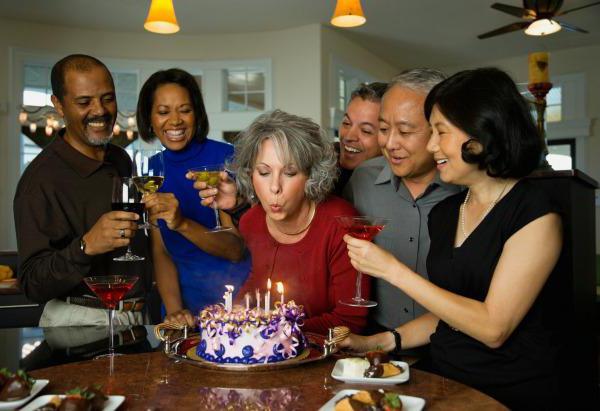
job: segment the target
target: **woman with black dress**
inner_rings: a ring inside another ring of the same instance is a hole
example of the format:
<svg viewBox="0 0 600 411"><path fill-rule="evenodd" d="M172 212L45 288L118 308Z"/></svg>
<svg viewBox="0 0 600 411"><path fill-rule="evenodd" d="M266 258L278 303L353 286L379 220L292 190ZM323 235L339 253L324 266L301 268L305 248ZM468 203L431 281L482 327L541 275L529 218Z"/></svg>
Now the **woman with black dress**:
<svg viewBox="0 0 600 411"><path fill-rule="evenodd" d="M389 351L416 347L430 343L432 365L435 372L486 392L513 409L551 409L557 396L557 340L543 313L546 295L545 286L555 266L562 248L562 224L556 209L544 192L522 179L536 167L541 157L541 142L525 101L508 75L498 69L486 68L457 73L432 89L425 102L425 111L433 130L427 150L433 153L442 181L465 186L468 190L443 200L431 211L428 222L431 242L427 263L430 282L424 279L384 250L369 242L345 236L353 267L366 273L386 280L406 293L428 309L428 313L391 331L369 336L351 335L341 344L357 351L365 351L380 346Z"/></svg>

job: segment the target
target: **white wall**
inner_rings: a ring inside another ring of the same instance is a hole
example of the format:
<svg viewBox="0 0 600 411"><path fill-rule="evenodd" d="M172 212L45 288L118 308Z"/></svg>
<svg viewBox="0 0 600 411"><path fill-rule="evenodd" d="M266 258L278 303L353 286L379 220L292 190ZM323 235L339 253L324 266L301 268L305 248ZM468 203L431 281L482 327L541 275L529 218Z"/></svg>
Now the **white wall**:
<svg viewBox="0 0 600 411"><path fill-rule="evenodd" d="M585 142L584 166L580 169L600 183L600 127L598 123L600 116L600 46L583 47L568 49L551 52L549 56L549 65L551 81L553 76L577 73L583 73L586 81L585 100L585 112L579 113L580 117L591 119L590 135ZM527 82L528 72L527 55L517 57L485 62L474 65L460 67L456 66L446 68L443 70L450 74L463 69L486 66L494 66L509 72L516 82ZM596 215L596 252L600 255L600 204L597 200Z"/></svg>
<svg viewBox="0 0 600 411"><path fill-rule="evenodd" d="M334 80L332 66L334 58L346 65L362 71L381 81L388 81L401 70L391 65L373 53L351 41L338 30L324 26L321 29L321 56L322 62L321 79L323 86L321 90L322 101L321 112L321 124L327 127L330 123L330 117L329 108L332 104L337 85Z"/></svg>
<svg viewBox="0 0 600 411"><path fill-rule="evenodd" d="M63 55L78 52L92 55L101 59L154 60L200 60L204 61L223 60L270 59L272 66L273 107L312 118L319 122L321 115L321 76L320 25L311 25L274 32L195 36L163 36L147 33L119 33L87 30L30 23L0 19L0 249L16 248L13 218L12 201L19 176L19 144L14 120L18 111L16 96L13 95L11 83L16 74L11 72L11 48ZM1 110L4 104L9 110Z"/></svg>

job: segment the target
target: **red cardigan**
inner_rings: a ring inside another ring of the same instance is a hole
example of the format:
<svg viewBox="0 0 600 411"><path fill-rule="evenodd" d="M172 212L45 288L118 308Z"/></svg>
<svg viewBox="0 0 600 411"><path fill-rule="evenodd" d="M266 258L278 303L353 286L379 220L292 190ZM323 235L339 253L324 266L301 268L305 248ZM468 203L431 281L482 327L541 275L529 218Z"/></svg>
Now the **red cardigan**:
<svg viewBox="0 0 600 411"><path fill-rule="evenodd" d="M366 325L367 309L340 305L339 300L353 297L354 293L356 270L351 266L346 246L342 238L345 232L333 218L339 215L357 215L356 211L351 204L337 197L333 196L318 204L313 222L304 238L293 244L279 244L268 232L265 212L260 204L256 205L243 215L239 225L240 231L252 256L252 271L237 296L241 302L248 291L254 301L256 287L261 291L262 307L268 278L272 279L271 298L272 304L280 298L274 283L282 281L285 288L284 296L286 301L291 299L304 306L307 317L303 330L326 335L327 329L340 325L346 325L355 333L360 333ZM362 280L362 292L367 298L370 294L370 277L365 275Z"/></svg>

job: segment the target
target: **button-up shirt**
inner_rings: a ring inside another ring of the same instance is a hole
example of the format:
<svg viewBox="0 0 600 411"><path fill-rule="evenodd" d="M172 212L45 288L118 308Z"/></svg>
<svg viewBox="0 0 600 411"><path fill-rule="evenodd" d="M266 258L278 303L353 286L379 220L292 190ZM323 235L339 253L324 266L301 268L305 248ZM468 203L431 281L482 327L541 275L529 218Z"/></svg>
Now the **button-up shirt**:
<svg viewBox="0 0 600 411"><path fill-rule="evenodd" d="M113 262L112 257L125 253L123 248L106 254L91 256L85 254L80 247L80 242L84 234L88 232L102 215L111 211L112 184L115 177L131 175L131 162L126 152L113 144L107 144L104 161L97 161L82 154L65 141L61 132L29 165L19 181L14 201L14 213L20 263L19 280L23 291L28 298L37 302L45 302L53 298L72 296L93 295L82 280L87 275L132 274L144 275L149 264ZM145 282L141 277L132 294L138 295ZM143 235L138 234L136 239L143 243ZM134 251L144 251L134 246Z"/></svg>
<svg viewBox="0 0 600 411"><path fill-rule="evenodd" d="M429 249L428 216L433 206L445 198L460 191L459 187L441 182L438 174L421 195L415 199L399 177L393 174L388 162L384 157L378 157L365 162L355 170L344 191L344 196L353 204L360 214L388 218L389 221L383 230L375 237L374 242L394 255L397 259L422 276L427 279L426 259ZM396 287L381 279L375 279L372 289L372 296L378 303L371 313L374 320L381 326L388 328L394 328L423 314L426 310Z"/></svg>

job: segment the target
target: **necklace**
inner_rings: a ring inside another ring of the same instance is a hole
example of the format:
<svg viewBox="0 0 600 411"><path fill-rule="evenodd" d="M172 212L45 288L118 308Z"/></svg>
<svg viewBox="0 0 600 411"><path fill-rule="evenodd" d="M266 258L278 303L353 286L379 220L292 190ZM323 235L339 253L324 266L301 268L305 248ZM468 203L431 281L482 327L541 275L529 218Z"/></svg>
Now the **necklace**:
<svg viewBox="0 0 600 411"><path fill-rule="evenodd" d="M274 228L281 233L288 236L295 236L304 233L309 228L313 221L314 217L316 213L316 206L314 202L312 202L311 205L310 218L309 216L308 223L300 230L292 233L288 233L280 229L271 218L267 216L271 222Z"/></svg>
<svg viewBox="0 0 600 411"><path fill-rule="evenodd" d="M465 240L468 236L465 227L465 209L466 205L470 198L470 188L467 193L463 202L460 207L460 218L461 230ZM493 200L485 211L480 217L475 227L485 218L494 207L501 198L505 191L509 183L507 182L498 196L495 200Z"/></svg>

